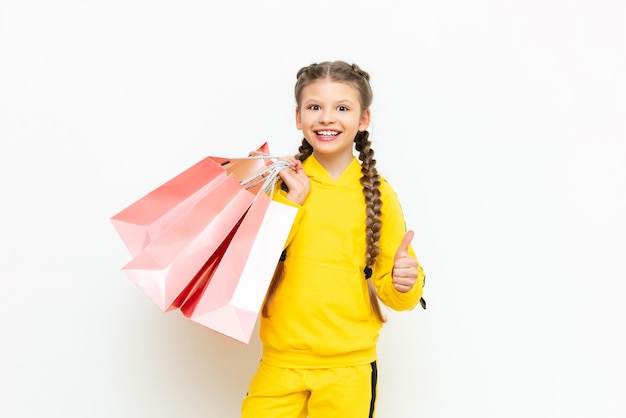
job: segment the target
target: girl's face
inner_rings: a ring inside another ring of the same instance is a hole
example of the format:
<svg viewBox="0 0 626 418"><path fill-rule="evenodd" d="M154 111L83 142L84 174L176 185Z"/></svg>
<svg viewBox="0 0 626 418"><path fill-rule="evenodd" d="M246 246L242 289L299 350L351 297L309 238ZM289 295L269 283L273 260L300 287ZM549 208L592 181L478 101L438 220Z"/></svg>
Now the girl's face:
<svg viewBox="0 0 626 418"><path fill-rule="evenodd" d="M348 164L353 160L353 142L357 132L367 129L370 119L370 111L361 109L357 90L351 84L326 80L315 82L307 86L302 90L300 107L296 109L296 125L313 148L316 158L328 160L332 158L334 162L342 161Z"/></svg>

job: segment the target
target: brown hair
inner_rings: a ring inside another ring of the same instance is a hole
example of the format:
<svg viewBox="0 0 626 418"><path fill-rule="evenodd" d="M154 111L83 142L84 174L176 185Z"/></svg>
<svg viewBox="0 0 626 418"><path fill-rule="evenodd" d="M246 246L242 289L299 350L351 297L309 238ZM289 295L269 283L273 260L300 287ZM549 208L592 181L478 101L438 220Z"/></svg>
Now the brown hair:
<svg viewBox="0 0 626 418"><path fill-rule="evenodd" d="M373 312L381 321L386 322L381 309L376 288L370 279L373 266L379 253L378 241L380 236L381 222L380 218L382 203L379 190L380 179L376 166L376 162L367 131L359 131L354 139L355 148L359 153L362 176L360 180L366 205L366 246L364 275L367 280L370 299ZM317 63L301 68L297 73L297 80L294 91L297 106L300 107L302 90L311 83L321 80L329 80L346 83L354 87L358 93L362 112L369 109L373 99L373 95L369 81L369 74L355 64L351 64L341 61ZM282 277L282 269L285 252L283 252L267 295L262 312L263 316L268 317L268 306ZM313 153L313 148L304 137L295 157L302 162Z"/></svg>

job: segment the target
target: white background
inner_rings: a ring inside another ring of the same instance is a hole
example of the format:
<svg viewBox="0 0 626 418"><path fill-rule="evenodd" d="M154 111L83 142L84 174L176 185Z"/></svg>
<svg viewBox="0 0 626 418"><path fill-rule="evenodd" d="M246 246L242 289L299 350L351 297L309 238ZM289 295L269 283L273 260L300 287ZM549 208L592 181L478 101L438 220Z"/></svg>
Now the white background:
<svg viewBox="0 0 626 418"><path fill-rule="evenodd" d="M625 305L626 201L626 4L620 0L334 1L9 1L0 1L0 322L0 415L7 417L235 417L261 353L256 333L250 346L231 342L171 312L164 314L119 270L130 258L108 219L139 197L207 155L240 156L268 140L275 155L294 153L301 138L293 123L295 71L315 61L339 59L357 63L371 73L375 96L371 132L379 168L399 193L409 227L417 231L413 244L427 273L428 310L392 314L380 337L379 418L626 417Z"/></svg>

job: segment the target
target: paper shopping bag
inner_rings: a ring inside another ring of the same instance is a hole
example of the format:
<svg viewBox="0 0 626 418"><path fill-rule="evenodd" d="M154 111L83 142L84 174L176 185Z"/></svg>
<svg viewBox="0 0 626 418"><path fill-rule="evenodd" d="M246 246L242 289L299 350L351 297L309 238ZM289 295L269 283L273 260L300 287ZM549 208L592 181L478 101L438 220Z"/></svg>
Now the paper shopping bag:
<svg viewBox="0 0 626 418"><path fill-rule="evenodd" d="M132 256L136 256L153 240L167 229L178 218L198 202L226 178L228 174L233 174L239 181L243 181L256 173L271 162L267 159L248 160L244 159L229 160L225 158L210 156L200 161L165 183L150 192L111 218L113 224ZM249 154L268 154L270 150L266 142L254 152ZM251 189L252 193L256 193L256 189Z"/></svg>
<svg viewBox="0 0 626 418"><path fill-rule="evenodd" d="M256 196L253 202L233 236L223 255L212 260L205 267L202 289L195 293L180 307L184 316L221 334L243 343L248 343L278 262L297 212L296 208L270 199L262 190Z"/></svg>
<svg viewBox="0 0 626 418"><path fill-rule="evenodd" d="M202 267L237 226L255 198L254 194L242 188L236 178L230 175L187 211L173 222L171 226L153 240L134 258L122 269L163 311L169 311L180 306L194 287L193 279Z"/></svg>
<svg viewBox="0 0 626 418"><path fill-rule="evenodd" d="M220 165L209 157L204 159L152 191L110 219L132 256L135 256L153 240L169 227L173 222L206 195L226 178L227 173Z"/></svg>

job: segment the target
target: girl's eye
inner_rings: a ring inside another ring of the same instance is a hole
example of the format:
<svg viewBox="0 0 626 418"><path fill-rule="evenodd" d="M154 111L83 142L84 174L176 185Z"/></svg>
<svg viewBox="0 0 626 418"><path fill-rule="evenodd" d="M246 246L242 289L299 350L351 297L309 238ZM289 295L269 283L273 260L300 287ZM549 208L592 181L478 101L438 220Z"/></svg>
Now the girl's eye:
<svg viewBox="0 0 626 418"><path fill-rule="evenodd" d="M319 110L320 108L320 106L318 105L310 105L309 108L311 110Z"/></svg>
<svg viewBox="0 0 626 418"><path fill-rule="evenodd" d="M344 111L348 111L349 110L346 106L340 105L342 106L338 106L337 109L338 110L344 112Z"/></svg>

